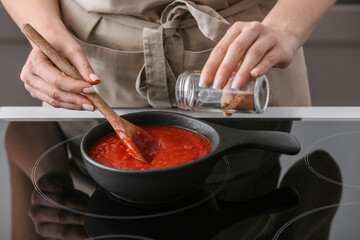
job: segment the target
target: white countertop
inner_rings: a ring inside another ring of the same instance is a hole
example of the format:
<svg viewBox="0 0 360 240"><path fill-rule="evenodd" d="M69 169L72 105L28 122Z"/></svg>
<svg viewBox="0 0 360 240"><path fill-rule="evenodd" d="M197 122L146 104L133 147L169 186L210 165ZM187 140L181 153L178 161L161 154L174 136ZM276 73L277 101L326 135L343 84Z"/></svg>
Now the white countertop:
<svg viewBox="0 0 360 240"><path fill-rule="evenodd" d="M275 119L284 119L308 121L339 120L357 121L360 120L360 107L270 107L262 114L249 114L245 113L241 114L233 114L232 119L262 119L266 120ZM62 109L58 109L49 107L0 107L0 120L11 121L82 121L98 119L104 119L99 111L92 112L86 111L78 111ZM185 111L177 109L165 109L161 110L157 109L113 109L120 115L142 111L165 111L181 113L198 118L221 118L225 117L221 113L207 112L197 112Z"/></svg>

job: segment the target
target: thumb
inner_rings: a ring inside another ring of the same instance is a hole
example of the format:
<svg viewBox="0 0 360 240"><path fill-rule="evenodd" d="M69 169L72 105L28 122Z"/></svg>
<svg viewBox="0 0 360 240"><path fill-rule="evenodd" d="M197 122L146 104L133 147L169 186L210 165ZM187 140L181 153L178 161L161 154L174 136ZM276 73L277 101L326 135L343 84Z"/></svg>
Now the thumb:
<svg viewBox="0 0 360 240"><path fill-rule="evenodd" d="M101 81L99 77L96 75L89 62L82 48L79 45L79 48L75 51L73 51L69 58L71 62L71 63L81 75L85 81L93 85L97 84Z"/></svg>

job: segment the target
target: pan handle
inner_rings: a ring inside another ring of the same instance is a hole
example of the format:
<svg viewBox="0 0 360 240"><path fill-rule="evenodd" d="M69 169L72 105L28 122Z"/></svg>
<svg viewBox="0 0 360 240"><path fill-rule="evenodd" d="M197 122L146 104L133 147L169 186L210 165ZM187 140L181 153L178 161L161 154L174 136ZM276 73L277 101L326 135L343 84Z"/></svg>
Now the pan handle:
<svg viewBox="0 0 360 240"><path fill-rule="evenodd" d="M285 154L291 155L295 155L301 150L301 146L298 140L295 136L291 134L286 132L276 131L268 131L246 130L242 130L220 126L218 125L213 127L215 127L220 137L220 141L218 149L219 153L227 153L240 148L253 148L262 149Z"/></svg>

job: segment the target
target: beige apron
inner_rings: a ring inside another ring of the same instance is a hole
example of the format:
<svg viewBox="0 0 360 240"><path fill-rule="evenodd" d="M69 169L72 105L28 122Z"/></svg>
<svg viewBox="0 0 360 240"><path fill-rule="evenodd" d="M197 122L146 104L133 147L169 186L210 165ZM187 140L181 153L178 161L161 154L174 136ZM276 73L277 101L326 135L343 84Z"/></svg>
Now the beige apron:
<svg viewBox="0 0 360 240"><path fill-rule="evenodd" d="M210 0L188 1L152 0L148 1L134 0L60 0L64 23L83 47L92 66L103 81L96 89L112 107L130 108L145 107L167 108L175 106L174 89L176 78L181 72L202 69L212 49L225 33L229 26L236 21L261 21L274 4L276 0ZM260 195L276 188L280 169L277 154L263 151L241 150L226 156L232 170L227 183L218 196L222 198L234 200L246 200ZM301 48L296 55L293 62L285 69L272 69L267 74L270 82L271 92L270 104L278 106L306 106L310 104L310 99L303 53ZM268 216L241 221L218 235L215 239L254 239L267 222ZM240 122L231 127L289 131L289 124ZM217 187L223 180L226 168L220 160L207 182L211 186ZM73 123L61 123L64 133L74 134Z"/></svg>
<svg viewBox="0 0 360 240"><path fill-rule="evenodd" d="M61 8L65 24L79 41L86 53L93 68L103 81L97 88L99 92L112 107L130 108L150 106L160 108L175 106L174 89L176 78L181 72L201 69L205 63L212 49L233 22L242 20L249 21L261 21L274 4L275 0L235 0L231 1L217 0L210 1L156 0L147 1L133 0L116 1L108 0L60 0ZM270 83L271 92L270 105L277 106L310 106L310 98L305 63L302 49L300 49L291 64L285 69L272 69L267 73Z"/></svg>

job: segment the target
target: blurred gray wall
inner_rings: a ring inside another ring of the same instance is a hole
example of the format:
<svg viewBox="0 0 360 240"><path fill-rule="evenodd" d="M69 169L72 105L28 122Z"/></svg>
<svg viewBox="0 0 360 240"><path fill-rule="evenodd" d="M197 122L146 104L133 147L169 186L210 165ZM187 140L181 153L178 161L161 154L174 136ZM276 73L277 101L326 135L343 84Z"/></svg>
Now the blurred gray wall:
<svg viewBox="0 0 360 240"><path fill-rule="evenodd" d="M360 106L360 95L358 92L360 88L360 0L352 0L352 2L358 2L358 4L339 4L332 8L308 40L304 47L309 79L312 100L313 106Z"/></svg>
<svg viewBox="0 0 360 240"><path fill-rule="evenodd" d="M26 60L31 48L28 42L21 32L8 15L2 5L0 3L0 77L1 84L0 91L0 106L29 106L40 105L39 101L31 97L29 93L25 89L20 79L20 74L22 67Z"/></svg>
<svg viewBox="0 0 360 240"><path fill-rule="evenodd" d="M10 187L10 183L9 170L4 146L3 141L7 124L4 120L0 120L0 193L1 191L0 198L0 239L5 240L9 240L11 233L10 234L11 226L11 206L10 202L11 198L10 194L11 192Z"/></svg>

